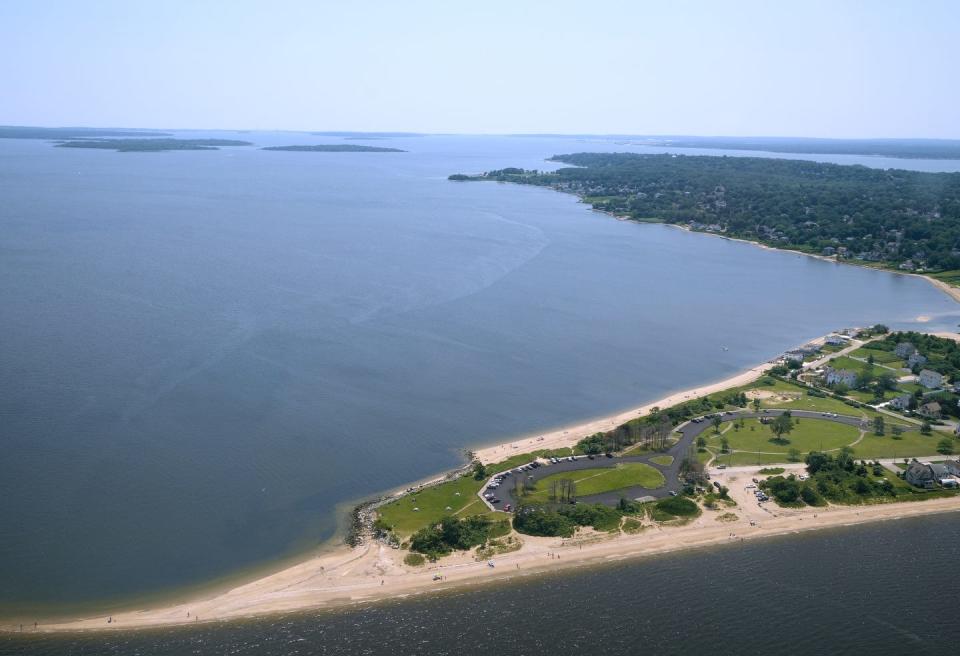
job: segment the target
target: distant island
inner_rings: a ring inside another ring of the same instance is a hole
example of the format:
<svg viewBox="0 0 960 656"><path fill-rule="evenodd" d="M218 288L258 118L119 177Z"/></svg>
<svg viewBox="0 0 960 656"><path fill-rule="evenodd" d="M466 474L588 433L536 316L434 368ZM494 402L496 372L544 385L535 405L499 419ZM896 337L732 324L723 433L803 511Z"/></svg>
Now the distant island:
<svg viewBox="0 0 960 656"><path fill-rule="evenodd" d="M82 139L98 137L170 137L172 133L147 130L123 129L111 129L72 127L58 127L54 128L17 126L0 126L0 138L17 139L36 139L59 140Z"/></svg>
<svg viewBox="0 0 960 656"><path fill-rule="evenodd" d="M114 150L118 152L153 152L177 150L217 150L221 147L234 146L248 146L254 144L246 141L222 139L177 139L169 138L147 139L140 138L136 139L79 139L67 141L56 144L57 147L99 149Z"/></svg>
<svg viewBox="0 0 960 656"><path fill-rule="evenodd" d="M321 145L300 145L278 146L265 147L261 150L276 151L307 152L392 152L397 153L408 152L400 149L359 145L355 144L323 144Z"/></svg>
<svg viewBox="0 0 960 656"><path fill-rule="evenodd" d="M576 194L595 209L628 219L676 224L694 230L719 234L850 262L909 271L923 272L947 283L960 283L960 173L934 173L765 158L618 153L578 153L553 156L551 160L576 166L551 172L507 168L476 175L452 174L450 180L494 180L541 186Z"/></svg>

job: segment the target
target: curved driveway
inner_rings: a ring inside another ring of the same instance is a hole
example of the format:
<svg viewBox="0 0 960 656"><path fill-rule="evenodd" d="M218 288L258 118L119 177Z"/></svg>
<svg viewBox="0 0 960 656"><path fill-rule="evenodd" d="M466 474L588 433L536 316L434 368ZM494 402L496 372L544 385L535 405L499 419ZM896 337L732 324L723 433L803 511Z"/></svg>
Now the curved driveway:
<svg viewBox="0 0 960 656"><path fill-rule="evenodd" d="M604 493L576 498L581 502L614 505L622 498L632 499L644 496L663 497L680 489L679 469L683 458L690 446L700 434L712 426L710 419L698 422L688 421L674 429L681 434L680 439L665 452L649 452L642 455L613 457L599 455L591 459L586 456L576 456L574 461L564 459L556 464L545 464L541 467L522 472L517 468L513 469L500 488L492 490L504 503L516 507L518 502L514 495L514 478L520 475L535 482L553 474L587 469L613 467L620 463L644 463L660 471L665 477L665 484L655 489L640 487L624 488ZM790 410L792 416L800 418L811 418L845 424L861 428L864 421L861 417L838 415L834 416L826 413L802 410ZM781 409L772 409L759 412L747 411L736 411L719 413L724 421L730 421L741 417L746 419L767 416L777 416L786 411ZM673 456L673 462L666 466L652 462L651 458L663 455ZM485 486L480 492L481 497L487 490ZM499 510L503 508L495 508L483 499L489 507Z"/></svg>

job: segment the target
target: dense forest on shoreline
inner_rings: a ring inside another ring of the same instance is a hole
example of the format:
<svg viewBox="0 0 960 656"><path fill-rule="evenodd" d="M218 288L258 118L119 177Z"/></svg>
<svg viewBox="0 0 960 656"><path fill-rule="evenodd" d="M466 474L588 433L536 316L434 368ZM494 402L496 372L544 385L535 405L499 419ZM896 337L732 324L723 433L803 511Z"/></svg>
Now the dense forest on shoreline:
<svg viewBox="0 0 960 656"><path fill-rule="evenodd" d="M454 174L450 180L496 180L549 187L578 195L596 209L637 220L654 220L796 250L908 270L942 271L960 268L960 173L933 173L767 158L618 153L579 153L554 156L551 160L576 166L547 172L507 168L473 176Z"/></svg>
<svg viewBox="0 0 960 656"><path fill-rule="evenodd" d="M217 150L221 147L236 146L250 146L251 142L237 140L219 139L171 139L165 138L155 139L136 138L138 139L82 139L67 141L56 144L57 147L74 148L101 149L114 150L118 152L153 152L177 150Z"/></svg>

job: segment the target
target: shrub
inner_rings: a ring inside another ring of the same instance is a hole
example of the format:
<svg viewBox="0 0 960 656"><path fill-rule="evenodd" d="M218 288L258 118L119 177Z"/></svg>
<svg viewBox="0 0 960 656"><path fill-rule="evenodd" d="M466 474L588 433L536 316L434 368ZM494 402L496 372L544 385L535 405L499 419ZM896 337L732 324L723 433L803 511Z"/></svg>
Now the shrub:
<svg viewBox="0 0 960 656"><path fill-rule="evenodd" d="M668 514L672 516L691 516L696 515L699 511L698 507L694 502L689 499L677 496L679 497L668 497L658 500L655 505L656 509L662 513Z"/></svg>
<svg viewBox="0 0 960 656"><path fill-rule="evenodd" d="M425 559L423 555L419 553L411 552L405 556L403 561L406 565L411 566L421 566L425 563Z"/></svg>

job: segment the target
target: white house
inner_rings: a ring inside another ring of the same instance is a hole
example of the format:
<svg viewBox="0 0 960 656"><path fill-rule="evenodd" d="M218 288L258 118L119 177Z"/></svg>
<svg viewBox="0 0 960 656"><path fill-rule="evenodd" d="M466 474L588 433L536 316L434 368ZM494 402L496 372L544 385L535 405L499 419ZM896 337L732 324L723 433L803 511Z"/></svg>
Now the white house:
<svg viewBox="0 0 960 656"><path fill-rule="evenodd" d="M833 385L842 384L850 388L856 387L857 377L857 373L851 370L835 369L831 367L825 369L827 385Z"/></svg>
<svg viewBox="0 0 960 656"><path fill-rule="evenodd" d="M903 394L896 397L890 401L888 405L893 408L899 410L906 410L909 406L910 401L912 397L910 394Z"/></svg>
<svg viewBox="0 0 960 656"><path fill-rule="evenodd" d="M921 385L929 389L940 388L943 382L943 376L937 372L927 369L923 369L919 374L919 381Z"/></svg>
<svg viewBox="0 0 960 656"><path fill-rule="evenodd" d="M833 345L844 345L848 342L850 338L839 334L829 334L825 339L825 343Z"/></svg>
<svg viewBox="0 0 960 656"><path fill-rule="evenodd" d="M803 351L799 350L795 350L793 351L789 351L784 354L784 359L788 361L793 361L802 363L806 355Z"/></svg>
<svg viewBox="0 0 960 656"><path fill-rule="evenodd" d="M908 342L901 342L897 344L894 350L895 355L901 358L905 359L917 351L912 343Z"/></svg>

